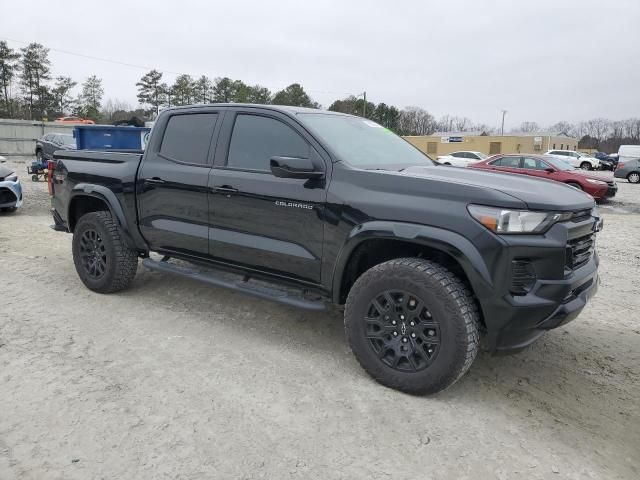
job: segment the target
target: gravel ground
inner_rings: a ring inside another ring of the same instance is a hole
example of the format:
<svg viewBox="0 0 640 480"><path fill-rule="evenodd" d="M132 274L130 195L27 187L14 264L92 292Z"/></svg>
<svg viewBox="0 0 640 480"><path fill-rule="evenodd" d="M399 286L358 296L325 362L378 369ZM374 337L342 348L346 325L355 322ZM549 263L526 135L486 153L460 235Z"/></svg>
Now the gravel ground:
<svg viewBox="0 0 640 480"><path fill-rule="evenodd" d="M24 174L25 206L16 213L0 216L0 475L0 479L196 479L207 478L402 479L429 478L638 479L640 470L640 187L622 182L617 200L601 206L606 226L599 238L602 284L599 293L576 321L549 333L523 354L507 357L479 356L469 373L450 389L433 397L411 397L376 384L359 368L345 341L340 313L308 313L140 268L132 289L107 297L90 292L79 282L71 258L71 236L50 230L49 202L45 183L32 183ZM26 166L12 161L20 173Z"/></svg>

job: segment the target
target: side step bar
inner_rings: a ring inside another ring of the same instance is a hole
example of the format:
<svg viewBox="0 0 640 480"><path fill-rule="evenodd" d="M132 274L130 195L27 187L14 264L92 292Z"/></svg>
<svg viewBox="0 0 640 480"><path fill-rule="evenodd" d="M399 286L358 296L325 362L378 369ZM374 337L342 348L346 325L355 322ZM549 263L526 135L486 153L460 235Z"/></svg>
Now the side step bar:
<svg viewBox="0 0 640 480"><path fill-rule="evenodd" d="M313 300L305 299L302 295L298 295L271 287L249 283L249 277L244 277L244 279L237 279L238 275L228 274L222 274L211 269L199 268L196 266L182 266L169 263L168 258L164 257L161 261L157 261L150 258L143 259L142 263L147 269L170 273L197 280L217 286L226 288L265 299L308 310L320 311L325 309L325 304L320 300ZM232 275L236 277L232 279Z"/></svg>

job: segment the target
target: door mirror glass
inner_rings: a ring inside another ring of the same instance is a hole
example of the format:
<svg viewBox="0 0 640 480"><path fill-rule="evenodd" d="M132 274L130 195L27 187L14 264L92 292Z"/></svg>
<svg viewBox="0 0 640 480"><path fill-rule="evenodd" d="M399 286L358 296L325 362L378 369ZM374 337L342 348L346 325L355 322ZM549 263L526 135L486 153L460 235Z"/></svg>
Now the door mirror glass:
<svg viewBox="0 0 640 480"><path fill-rule="evenodd" d="M282 178L309 179L317 179L322 177L324 173L316 170L311 160L307 158L286 157L280 156L275 156L270 158L270 168L273 175Z"/></svg>

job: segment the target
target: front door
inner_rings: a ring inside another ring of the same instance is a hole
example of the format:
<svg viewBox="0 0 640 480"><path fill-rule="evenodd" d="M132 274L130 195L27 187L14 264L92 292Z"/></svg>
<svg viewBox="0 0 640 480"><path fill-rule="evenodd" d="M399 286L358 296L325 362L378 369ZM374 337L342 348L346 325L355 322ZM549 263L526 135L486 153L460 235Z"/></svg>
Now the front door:
<svg viewBox="0 0 640 480"><path fill-rule="evenodd" d="M320 282L323 235L322 217L326 198L325 180L306 180L275 177L270 171L269 162L272 156L310 158L318 170L326 171L325 162L312 145L313 141L297 124L284 115L276 112L238 109L227 114L221 137L227 139L216 158L216 165L210 173L210 210L209 253L212 257L227 262L316 283Z"/></svg>
<svg viewBox="0 0 640 480"><path fill-rule="evenodd" d="M550 173L545 169L551 168L549 164L540 159L535 157L522 156L522 167L526 173L526 174L543 178L550 178Z"/></svg>
<svg viewBox="0 0 640 480"><path fill-rule="evenodd" d="M156 125L153 143L147 147L143 163L139 170L137 187L140 231L152 250L161 251L172 251L194 256L206 256L208 252L208 176L212 166L215 134L220 130L216 126L221 115L217 112L195 113L177 111L160 125Z"/></svg>

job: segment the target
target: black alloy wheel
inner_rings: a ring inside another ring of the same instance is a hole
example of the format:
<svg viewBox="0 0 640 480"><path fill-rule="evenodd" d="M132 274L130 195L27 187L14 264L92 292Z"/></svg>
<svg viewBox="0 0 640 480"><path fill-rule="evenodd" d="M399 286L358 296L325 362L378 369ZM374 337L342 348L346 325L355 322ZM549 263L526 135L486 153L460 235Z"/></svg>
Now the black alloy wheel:
<svg viewBox="0 0 640 480"><path fill-rule="evenodd" d="M79 246L81 262L87 274L94 279L99 279L105 274L107 262L107 254L105 245L102 239L96 230L88 229L82 233Z"/></svg>
<svg viewBox="0 0 640 480"><path fill-rule="evenodd" d="M433 317L422 299L410 292L402 290L388 290L377 296L370 304L365 319L366 325L365 334L370 346L381 361L392 369L408 373L421 371L429 366L438 355L440 343L440 328L438 323Z"/></svg>

